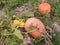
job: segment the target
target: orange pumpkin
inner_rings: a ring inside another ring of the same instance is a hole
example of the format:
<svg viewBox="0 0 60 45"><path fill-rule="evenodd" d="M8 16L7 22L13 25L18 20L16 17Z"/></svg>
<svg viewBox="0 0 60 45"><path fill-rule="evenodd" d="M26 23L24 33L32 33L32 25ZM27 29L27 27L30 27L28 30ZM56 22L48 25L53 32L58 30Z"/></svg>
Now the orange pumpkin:
<svg viewBox="0 0 60 45"><path fill-rule="evenodd" d="M44 14L47 14L51 12L51 5L50 4L46 2L47 3L41 3L38 8L38 11Z"/></svg>
<svg viewBox="0 0 60 45"><path fill-rule="evenodd" d="M45 27L44 24L38 19L34 17L30 18L25 22L25 29L27 32L29 32L30 35L33 36L34 38L37 38L43 34L45 30ZM32 24L32 26L37 27L37 28L31 29L29 27ZM30 30L31 32L29 32ZM38 29L37 29L38 28Z"/></svg>

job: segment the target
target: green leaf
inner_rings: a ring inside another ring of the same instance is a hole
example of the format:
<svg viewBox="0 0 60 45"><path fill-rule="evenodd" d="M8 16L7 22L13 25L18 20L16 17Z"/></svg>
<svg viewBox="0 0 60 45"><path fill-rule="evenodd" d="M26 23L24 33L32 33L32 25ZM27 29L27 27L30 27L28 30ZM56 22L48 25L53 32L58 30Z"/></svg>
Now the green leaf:
<svg viewBox="0 0 60 45"><path fill-rule="evenodd" d="M34 16L34 12L29 12L24 15L28 17L33 17Z"/></svg>
<svg viewBox="0 0 60 45"><path fill-rule="evenodd" d="M6 35L4 36L9 35L11 34L7 31L7 30L6 28L5 30L3 30L1 31L1 35Z"/></svg>
<svg viewBox="0 0 60 45"><path fill-rule="evenodd" d="M41 36L36 39L35 40L36 45L40 45L41 40L45 39Z"/></svg>
<svg viewBox="0 0 60 45"><path fill-rule="evenodd" d="M55 12L55 16L60 16L60 10L57 9Z"/></svg>
<svg viewBox="0 0 60 45"><path fill-rule="evenodd" d="M23 40L23 37L20 31L21 30L17 30L17 28L13 34L19 38L19 39Z"/></svg>
<svg viewBox="0 0 60 45"><path fill-rule="evenodd" d="M6 41L8 45L13 45L14 43L14 41L9 38L7 38Z"/></svg>

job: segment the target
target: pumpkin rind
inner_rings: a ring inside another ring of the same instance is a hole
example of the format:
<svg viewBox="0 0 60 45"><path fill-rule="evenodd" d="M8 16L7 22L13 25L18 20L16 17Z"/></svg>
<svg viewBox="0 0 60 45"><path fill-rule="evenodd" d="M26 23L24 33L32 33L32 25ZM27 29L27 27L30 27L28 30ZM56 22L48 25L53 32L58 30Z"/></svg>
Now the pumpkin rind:
<svg viewBox="0 0 60 45"><path fill-rule="evenodd" d="M51 12L51 5L48 3L41 3L38 8L38 11L44 14L47 14Z"/></svg>
<svg viewBox="0 0 60 45"><path fill-rule="evenodd" d="M25 30L28 32L31 30L28 28L31 23L33 26L37 26L39 29L40 30L34 29L33 28L32 32L28 33L35 38L37 38L44 33L45 29L45 27L42 22L38 19L33 17L33 18L28 19L25 23Z"/></svg>

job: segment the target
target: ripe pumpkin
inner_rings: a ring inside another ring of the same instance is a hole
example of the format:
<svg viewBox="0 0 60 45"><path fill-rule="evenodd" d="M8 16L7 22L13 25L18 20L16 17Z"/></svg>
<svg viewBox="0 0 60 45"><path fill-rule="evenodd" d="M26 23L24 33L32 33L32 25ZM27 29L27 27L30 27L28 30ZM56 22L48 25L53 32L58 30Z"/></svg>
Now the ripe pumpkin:
<svg viewBox="0 0 60 45"><path fill-rule="evenodd" d="M37 38L43 34L45 30L45 27L43 23L38 19L34 17L31 18L30 18L25 22L25 26L24 26L26 31L30 33L29 34L35 38ZM28 27L32 24L32 26L37 27L38 27L38 29L36 28L31 29ZM32 30L31 31L31 32L28 31Z"/></svg>
<svg viewBox="0 0 60 45"><path fill-rule="evenodd" d="M51 12L51 5L50 4L46 2L47 3L41 3L38 8L38 11L44 14L47 14Z"/></svg>

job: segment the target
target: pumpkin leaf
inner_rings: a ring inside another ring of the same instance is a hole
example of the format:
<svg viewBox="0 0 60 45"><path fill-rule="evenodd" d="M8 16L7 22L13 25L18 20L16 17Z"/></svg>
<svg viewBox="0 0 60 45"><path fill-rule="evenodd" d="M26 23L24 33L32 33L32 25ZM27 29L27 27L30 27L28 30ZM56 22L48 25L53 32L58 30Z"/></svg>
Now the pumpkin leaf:
<svg viewBox="0 0 60 45"><path fill-rule="evenodd" d="M16 29L15 30L13 34L19 38L19 39L23 40L23 37L20 31Z"/></svg>
<svg viewBox="0 0 60 45"><path fill-rule="evenodd" d="M29 12L24 15L28 17L33 17L34 16L34 12Z"/></svg>
<svg viewBox="0 0 60 45"><path fill-rule="evenodd" d="M7 38L6 41L8 45L13 45L13 40L12 40L9 38Z"/></svg>

